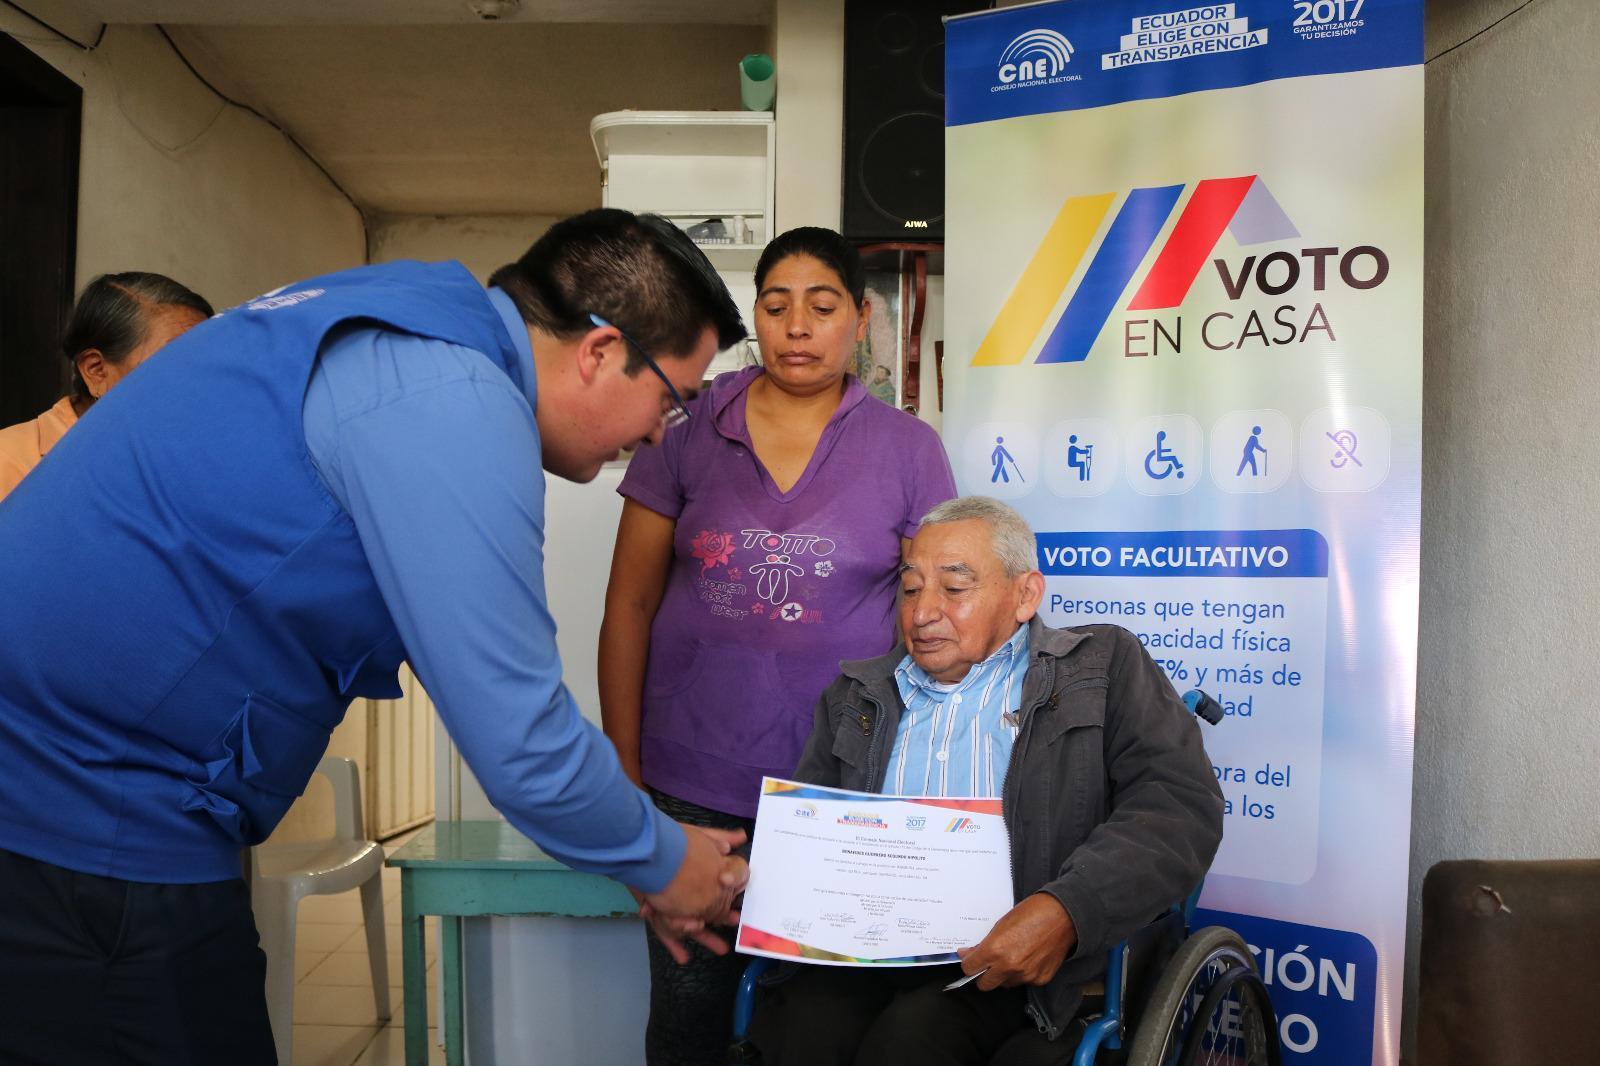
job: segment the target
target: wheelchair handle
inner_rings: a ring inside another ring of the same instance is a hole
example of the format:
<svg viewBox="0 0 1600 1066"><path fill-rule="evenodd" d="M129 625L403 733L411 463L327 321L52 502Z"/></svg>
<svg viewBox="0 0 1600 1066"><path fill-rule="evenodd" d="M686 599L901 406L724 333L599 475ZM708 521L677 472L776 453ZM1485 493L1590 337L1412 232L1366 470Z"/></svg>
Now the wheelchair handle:
<svg viewBox="0 0 1600 1066"><path fill-rule="evenodd" d="M1183 694L1182 700L1191 712L1213 725L1220 724L1225 715L1223 707L1212 697L1200 689L1191 689Z"/></svg>

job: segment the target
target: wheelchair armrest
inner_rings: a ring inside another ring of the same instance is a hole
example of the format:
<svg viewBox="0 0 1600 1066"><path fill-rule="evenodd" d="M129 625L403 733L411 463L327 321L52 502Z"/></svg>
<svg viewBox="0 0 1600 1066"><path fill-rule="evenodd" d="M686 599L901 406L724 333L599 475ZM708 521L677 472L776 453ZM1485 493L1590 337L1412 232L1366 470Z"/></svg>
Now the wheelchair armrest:
<svg viewBox="0 0 1600 1066"><path fill-rule="evenodd" d="M1120 988L1107 990L1109 1006L1113 990L1117 995L1117 1010L1122 1019L1136 1019L1142 1014L1161 975L1187 934L1187 923L1182 910L1174 908L1135 932L1118 949L1123 955Z"/></svg>
<svg viewBox="0 0 1600 1066"><path fill-rule="evenodd" d="M740 977L735 1004L735 1012L733 1032L736 1039L742 1039L747 1031L753 1014L757 987L762 976L778 965L775 960L763 957L755 957L750 960Z"/></svg>

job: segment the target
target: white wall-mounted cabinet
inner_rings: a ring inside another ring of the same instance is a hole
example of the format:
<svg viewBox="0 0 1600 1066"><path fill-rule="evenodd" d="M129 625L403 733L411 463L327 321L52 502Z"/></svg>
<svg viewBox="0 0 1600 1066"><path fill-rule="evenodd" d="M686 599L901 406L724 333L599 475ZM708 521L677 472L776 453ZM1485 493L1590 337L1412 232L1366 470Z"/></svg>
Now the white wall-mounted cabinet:
<svg viewBox="0 0 1600 1066"><path fill-rule="evenodd" d="M589 127L602 172L602 205L660 214L685 229L712 220L721 220L728 236L723 240L698 242L727 284L750 329L755 293L752 273L763 247L771 239L775 200L775 128L772 112L716 111L618 111L595 116ZM710 369L712 375L738 366L746 357L743 347L720 353Z"/></svg>

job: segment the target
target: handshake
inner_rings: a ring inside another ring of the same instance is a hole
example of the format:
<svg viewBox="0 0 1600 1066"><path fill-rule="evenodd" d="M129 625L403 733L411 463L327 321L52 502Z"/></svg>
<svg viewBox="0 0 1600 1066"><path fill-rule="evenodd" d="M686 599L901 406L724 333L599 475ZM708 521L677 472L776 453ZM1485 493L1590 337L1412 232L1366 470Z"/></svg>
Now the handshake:
<svg viewBox="0 0 1600 1066"><path fill-rule="evenodd" d="M648 895L633 891L640 904L640 914L649 924L674 959L681 965L689 960L684 941L691 940L719 955L729 952L729 943L711 927L737 925L740 916L733 903L743 891L750 875L746 861L733 852L747 840L744 831L706 828L682 824L687 845L683 862L672 880L662 891Z"/></svg>

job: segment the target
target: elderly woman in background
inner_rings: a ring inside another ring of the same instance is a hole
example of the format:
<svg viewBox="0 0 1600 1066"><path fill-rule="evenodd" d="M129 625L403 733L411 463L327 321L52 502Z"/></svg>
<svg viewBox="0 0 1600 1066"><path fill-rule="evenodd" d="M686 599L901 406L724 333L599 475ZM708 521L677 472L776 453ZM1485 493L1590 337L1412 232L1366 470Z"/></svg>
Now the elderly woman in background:
<svg viewBox="0 0 1600 1066"><path fill-rule="evenodd" d="M61 347L72 370L72 392L35 419L0 429L0 500L10 493L94 402L157 350L214 313L207 301L176 281L155 273L128 272L98 276L83 290L71 314Z"/></svg>

